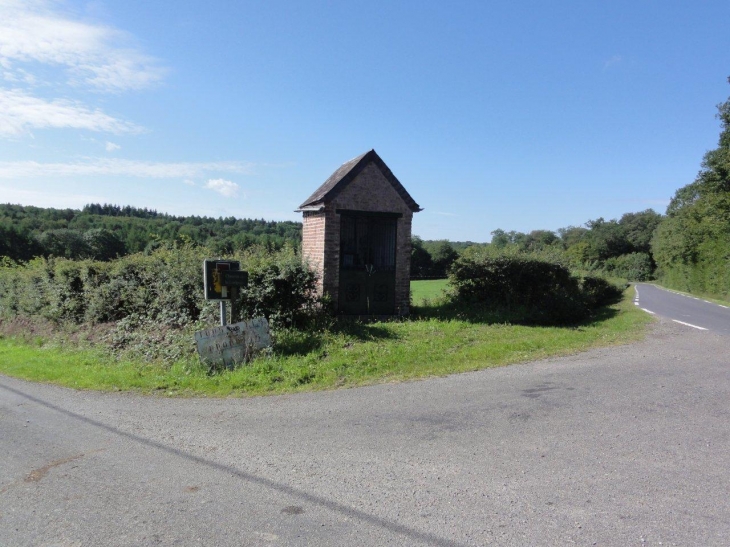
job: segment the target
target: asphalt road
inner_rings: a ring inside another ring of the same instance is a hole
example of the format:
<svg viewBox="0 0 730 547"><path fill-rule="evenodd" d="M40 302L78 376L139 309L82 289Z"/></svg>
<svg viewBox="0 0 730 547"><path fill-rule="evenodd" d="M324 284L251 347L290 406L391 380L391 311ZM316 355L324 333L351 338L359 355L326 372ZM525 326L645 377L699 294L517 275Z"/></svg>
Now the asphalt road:
<svg viewBox="0 0 730 547"><path fill-rule="evenodd" d="M251 399L170 399L124 394L81 392L0 377L0 543L3 547L193 545L198 546L339 545L473 545L726 546L730 533L730 338L661 320L646 341L630 346L600 349L576 356L422 381L319 393Z"/></svg>
<svg viewBox="0 0 730 547"><path fill-rule="evenodd" d="M730 307L709 302L696 297L682 294L647 284L639 284L635 286L636 292L635 303L649 313L656 314L669 319L690 328L701 330L709 330L716 333L730 335Z"/></svg>

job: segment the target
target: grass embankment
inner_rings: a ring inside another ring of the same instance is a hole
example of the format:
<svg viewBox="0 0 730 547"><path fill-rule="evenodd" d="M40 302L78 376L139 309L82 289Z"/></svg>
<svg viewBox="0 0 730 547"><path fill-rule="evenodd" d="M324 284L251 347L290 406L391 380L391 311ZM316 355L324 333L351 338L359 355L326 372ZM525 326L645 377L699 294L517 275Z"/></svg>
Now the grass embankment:
<svg viewBox="0 0 730 547"><path fill-rule="evenodd" d="M414 310L411 320L366 324L343 324L337 330L314 333L287 332L279 334L275 352L239 369L211 375L194 361L179 362L170 366L114 360L99 351L66 349L51 345L31 345L5 338L0 339L0 372L24 379L54 383L74 388L108 390L132 390L148 393L158 392L173 395L258 395L362 385L464 372L578 352L595 347L627 343L642 338L645 326L653 319L632 305L633 289L628 289L621 303L602 310L593 319L572 327L545 327L512 325L486 320L480 322L456 317L440 317L438 302ZM414 302L432 301L426 294L441 293L443 283L425 281L414 283Z"/></svg>

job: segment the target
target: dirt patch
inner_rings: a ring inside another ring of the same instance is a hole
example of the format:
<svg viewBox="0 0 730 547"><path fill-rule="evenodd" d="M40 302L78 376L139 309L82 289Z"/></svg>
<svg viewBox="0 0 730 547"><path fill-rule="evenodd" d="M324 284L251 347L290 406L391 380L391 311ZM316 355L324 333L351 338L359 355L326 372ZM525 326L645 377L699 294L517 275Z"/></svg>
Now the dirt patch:
<svg viewBox="0 0 730 547"><path fill-rule="evenodd" d="M30 472L24 480L25 483L38 482L44 478L51 469L82 458L85 454L82 454L54 461L42 467Z"/></svg>
<svg viewBox="0 0 730 547"><path fill-rule="evenodd" d="M53 461L43 467L33 470L25 477L24 482L29 483L38 482L46 476L51 469L82 458L88 454L91 454L103 451L102 449L91 452L79 454L65 458Z"/></svg>
<svg viewBox="0 0 730 547"><path fill-rule="evenodd" d="M69 323L61 324L39 318L15 317L11 319L0 319L0 335L21 340L27 343L54 343L70 343L74 345L89 345L93 346L102 344L109 334L115 327L115 323L105 323L93 325L74 325Z"/></svg>

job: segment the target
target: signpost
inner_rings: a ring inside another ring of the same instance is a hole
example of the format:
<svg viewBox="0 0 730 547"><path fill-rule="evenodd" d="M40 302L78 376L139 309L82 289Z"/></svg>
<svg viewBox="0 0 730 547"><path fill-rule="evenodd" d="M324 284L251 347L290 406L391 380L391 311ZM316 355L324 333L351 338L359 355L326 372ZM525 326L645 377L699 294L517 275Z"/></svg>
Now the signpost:
<svg viewBox="0 0 730 547"><path fill-rule="evenodd" d="M204 287L205 299L220 301L220 326L194 333L200 360L209 365L232 368L235 364L248 361L256 351L272 345L268 322L264 317L227 325L226 301L231 300L231 322L236 317L234 305L240 288L248 286L248 272L240 270L240 262L227 260L205 259L203 265Z"/></svg>
<svg viewBox="0 0 730 547"><path fill-rule="evenodd" d="M220 301L220 318L221 326L227 325L227 318L226 301L231 299L231 320L235 317L234 309L235 303L239 288L247 286L248 280L248 272L240 271L240 262L224 260L206 259L203 264L204 284L205 300L216 300Z"/></svg>

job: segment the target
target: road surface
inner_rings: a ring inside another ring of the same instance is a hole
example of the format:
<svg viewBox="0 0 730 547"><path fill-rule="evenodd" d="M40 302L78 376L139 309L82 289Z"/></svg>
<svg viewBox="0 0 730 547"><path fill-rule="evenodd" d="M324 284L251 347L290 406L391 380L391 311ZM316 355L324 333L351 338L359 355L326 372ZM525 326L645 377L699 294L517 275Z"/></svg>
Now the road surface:
<svg viewBox="0 0 730 547"><path fill-rule="evenodd" d="M661 320L644 343L600 349L574 356L428 380L336 391L250 399L170 399L124 394L83 392L0 377L0 544L4 547L45 546L353 546L582 545L615 546L728 545L730 525L730 338Z"/></svg>
<svg viewBox="0 0 730 547"><path fill-rule="evenodd" d="M636 294L635 303L648 313L656 314L669 319L690 328L701 330L709 330L716 333L730 335L730 307L709 302L696 297L675 292L647 284L639 284L635 286Z"/></svg>

